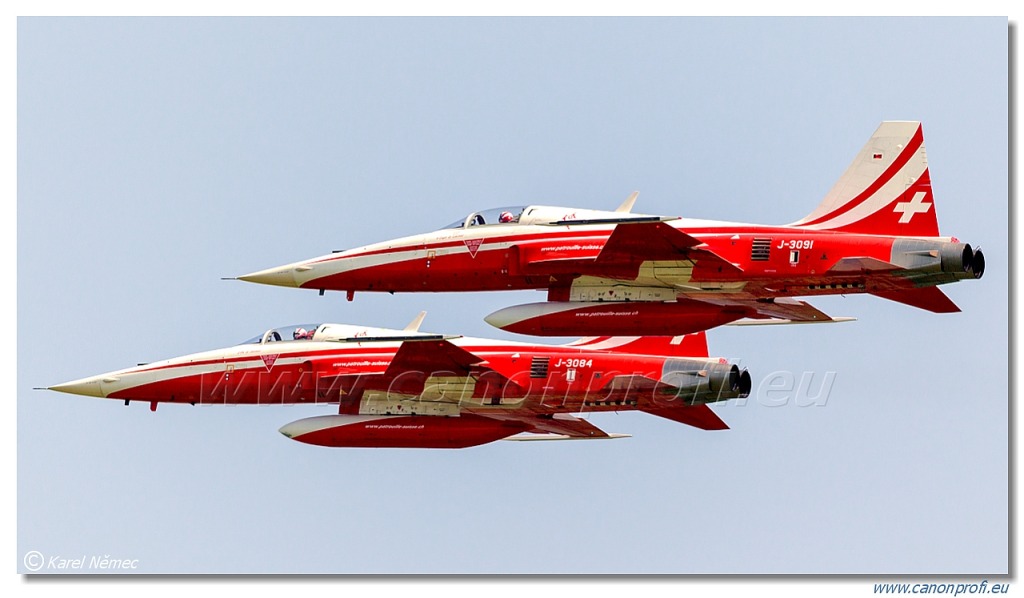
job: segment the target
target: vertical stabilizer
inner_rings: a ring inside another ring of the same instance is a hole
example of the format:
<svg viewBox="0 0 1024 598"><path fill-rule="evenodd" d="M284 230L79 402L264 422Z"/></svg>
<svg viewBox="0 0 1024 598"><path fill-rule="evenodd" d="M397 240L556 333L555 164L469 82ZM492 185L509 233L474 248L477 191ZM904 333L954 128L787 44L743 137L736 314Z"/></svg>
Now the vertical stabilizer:
<svg viewBox="0 0 1024 598"><path fill-rule="evenodd" d="M882 123L818 207L807 216L792 225L811 228L856 233L932 237L939 236L937 217L933 199L921 123L914 121L888 121Z"/></svg>

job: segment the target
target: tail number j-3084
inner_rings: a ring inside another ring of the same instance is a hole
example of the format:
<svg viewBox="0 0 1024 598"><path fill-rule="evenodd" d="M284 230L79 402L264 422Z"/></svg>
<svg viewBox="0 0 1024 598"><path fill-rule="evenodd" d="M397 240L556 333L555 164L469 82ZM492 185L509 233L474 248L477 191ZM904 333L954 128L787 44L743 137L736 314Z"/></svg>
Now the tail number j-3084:
<svg viewBox="0 0 1024 598"><path fill-rule="evenodd" d="M795 240L780 240L777 249L788 249L792 250L807 249L812 249L815 240L801 239Z"/></svg>
<svg viewBox="0 0 1024 598"><path fill-rule="evenodd" d="M593 363L593 359L559 359L554 365L554 367L562 367L575 368L592 367Z"/></svg>

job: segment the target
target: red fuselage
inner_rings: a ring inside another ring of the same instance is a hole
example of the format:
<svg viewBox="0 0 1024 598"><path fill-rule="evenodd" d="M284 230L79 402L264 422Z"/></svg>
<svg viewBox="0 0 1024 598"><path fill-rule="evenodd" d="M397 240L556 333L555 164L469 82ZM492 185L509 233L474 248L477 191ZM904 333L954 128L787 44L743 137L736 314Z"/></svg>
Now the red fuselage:
<svg viewBox="0 0 1024 598"><path fill-rule="evenodd" d="M613 212L538 205L476 212L440 231L392 240L244 275L241 280L289 287L354 292L449 292L548 289L548 301L567 305L514 307L486 318L499 328L532 334L677 334L711 327L743 317L807 322L833 319L803 302L777 301L799 296L868 293L940 313L959 310L936 286L983 275L985 255L954 238L940 236L922 128L918 121L883 122L818 207L796 223L774 226L632 214L636 193ZM607 318L594 317L594 303L641 303ZM674 305L675 310L649 306L658 303Z"/></svg>
<svg viewBox="0 0 1024 598"><path fill-rule="evenodd" d="M909 278L861 271L832 272L833 267L844 257L868 257L884 262L891 261L895 237L816 231L787 227L747 227L745 231L727 227L679 228L702 242L702 247L739 269L722 272L715 267L700 268L700 259L691 260L682 255L676 260L638 260L634 267L646 263L651 266L634 274L629 264L616 265L620 270L587 264L599 254L612 231L606 227L563 226L542 232L489 236L474 235L472 231L442 232L383 243L325 256L305 263L311 270L295 273L295 284L301 288L347 291L409 292L457 292L535 289L551 289L552 299L567 299L574 282L587 275L635 286L667 287L679 283L693 285L681 295L721 294L725 288L749 298L814 295L908 288L914 284ZM466 244L469 239L481 241L471 253ZM529 259L534 256L544 256L541 264Z"/></svg>
<svg viewBox="0 0 1024 598"><path fill-rule="evenodd" d="M706 408L707 403L748 395L751 385L749 374L720 359L709 359L702 335L690 345L673 343L668 339L594 339L582 344L555 346L490 341L395 331L396 340L334 335L341 326L323 324L306 340L277 340L284 336L270 331L260 340L230 348L199 353L73 381L50 388L61 392L150 403L153 409L160 403L223 404L337 404L337 415L300 420L281 429L287 436L313 444L333 446L468 446L526 431L580 437L609 437L571 414L596 411L643 410L710 430L726 427Z"/></svg>

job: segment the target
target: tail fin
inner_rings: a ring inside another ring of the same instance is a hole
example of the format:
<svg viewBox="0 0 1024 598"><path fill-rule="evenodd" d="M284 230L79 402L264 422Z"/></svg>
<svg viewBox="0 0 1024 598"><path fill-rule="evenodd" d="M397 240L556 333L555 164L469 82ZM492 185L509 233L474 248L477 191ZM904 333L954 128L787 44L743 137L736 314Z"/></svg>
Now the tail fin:
<svg viewBox="0 0 1024 598"><path fill-rule="evenodd" d="M590 337L581 339L569 344L571 346L595 350L604 350L617 352L650 355L698 357L709 357L706 333L702 332L672 337L662 336L628 337Z"/></svg>
<svg viewBox="0 0 1024 598"><path fill-rule="evenodd" d="M886 121L881 124L819 206L807 216L792 225L818 229L869 234L881 234L899 236L940 236L932 192L921 123L914 121Z"/></svg>

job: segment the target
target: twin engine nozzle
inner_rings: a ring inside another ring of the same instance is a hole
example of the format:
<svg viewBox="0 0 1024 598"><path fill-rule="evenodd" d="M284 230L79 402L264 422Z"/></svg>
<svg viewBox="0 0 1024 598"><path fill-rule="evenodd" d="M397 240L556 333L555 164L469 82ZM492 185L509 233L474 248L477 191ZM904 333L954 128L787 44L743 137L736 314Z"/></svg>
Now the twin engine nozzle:
<svg viewBox="0 0 1024 598"><path fill-rule="evenodd" d="M985 257L980 248L974 249L968 243L934 241L919 239L899 239L892 246L892 263L909 271L905 274L913 279L919 280L921 285L938 284L971 278L979 279L983 276L985 268Z"/></svg>
<svg viewBox="0 0 1024 598"><path fill-rule="evenodd" d="M980 247L974 251L969 243L948 243L943 246L939 253L942 272L957 274L963 273L971 275L965 277L979 279L983 276L985 268L985 257Z"/></svg>
<svg viewBox="0 0 1024 598"><path fill-rule="evenodd" d="M746 369L740 369L736 364L718 363L689 359L669 359L665 363L660 381L675 388L674 395L690 404L702 404L749 396L752 386L751 376Z"/></svg>

